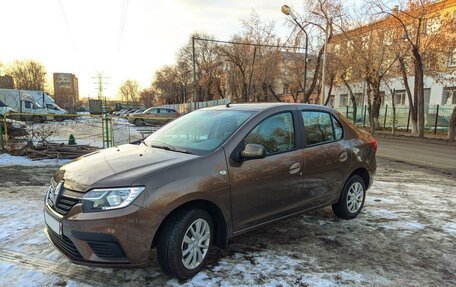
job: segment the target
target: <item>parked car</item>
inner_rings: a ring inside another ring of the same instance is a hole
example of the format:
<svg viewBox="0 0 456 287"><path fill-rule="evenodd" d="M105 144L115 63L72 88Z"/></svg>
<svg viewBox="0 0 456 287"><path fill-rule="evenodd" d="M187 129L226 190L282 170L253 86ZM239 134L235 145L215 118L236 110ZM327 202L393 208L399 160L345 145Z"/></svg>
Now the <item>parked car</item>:
<svg viewBox="0 0 456 287"><path fill-rule="evenodd" d="M129 122L138 126L142 126L146 124L153 124L158 125L165 124L175 119L181 115L176 111L174 109L157 107L152 107L140 113L135 113L129 114L128 119Z"/></svg>
<svg viewBox="0 0 456 287"><path fill-rule="evenodd" d="M129 112L127 116L129 116L133 114L139 114L144 112L144 109L136 109L132 110L131 112Z"/></svg>
<svg viewBox="0 0 456 287"><path fill-rule="evenodd" d="M138 145L129 144L98 151L63 166L53 177L45 199L46 234L51 242L74 263L98 266L139 266L149 264L150 248L157 248L158 263L166 274L184 279L194 276L205 264L209 251L213 246L226 247L230 238L272 222L310 210L331 206L336 216L345 219L355 218L363 208L367 189L371 186L376 168L376 141L369 133L359 130L339 113L331 109L318 105L268 103L264 104L237 104L208 108L192 112L170 123L151 135Z"/></svg>
<svg viewBox="0 0 456 287"><path fill-rule="evenodd" d="M126 109L118 114L120 115L118 116L126 116L131 112L136 109L132 108L129 108L127 109Z"/></svg>

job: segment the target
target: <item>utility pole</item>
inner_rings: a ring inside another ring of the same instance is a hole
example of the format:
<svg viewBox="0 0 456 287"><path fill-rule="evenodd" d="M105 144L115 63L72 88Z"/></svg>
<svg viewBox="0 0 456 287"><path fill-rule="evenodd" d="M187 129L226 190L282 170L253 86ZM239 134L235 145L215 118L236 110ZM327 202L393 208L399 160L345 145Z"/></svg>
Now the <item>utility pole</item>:
<svg viewBox="0 0 456 287"><path fill-rule="evenodd" d="M109 117L108 113L108 109L107 100L106 96L103 96L104 85L108 85L107 84L104 80L108 78L104 76L102 72L97 72L96 76L92 78L98 80L94 83L96 86L97 91L98 89L98 100L100 100L102 104L102 130L103 144L103 148L107 147L108 148L112 145L111 120Z"/></svg>
<svg viewBox="0 0 456 287"><path fill-rule="evenodd" d="M194 94L193 101L195 105L198 100L197 88L196 77L196 66L195 45L195 37L192 36L192 57L193 75L193 82Z"/></svg>
<svg viewBox="0 0 456 287"><path fill-rule="evenodd" d="M328 34L329 26L332 21L332 18L329 18L329 22L327 22L325 31L325 35L324 52L323 59L322 78L321 83L322 83L320 99L320 104L323 105L324 105L325 90L325 84L326 70L327 54L328 38Z"/></svg>

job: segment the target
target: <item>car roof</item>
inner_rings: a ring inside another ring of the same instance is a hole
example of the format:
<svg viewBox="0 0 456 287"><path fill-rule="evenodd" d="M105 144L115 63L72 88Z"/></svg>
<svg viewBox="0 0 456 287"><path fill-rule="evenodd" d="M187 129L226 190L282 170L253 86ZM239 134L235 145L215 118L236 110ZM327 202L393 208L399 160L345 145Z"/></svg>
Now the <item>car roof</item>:
<svg viewBox="0 0 456 287"><path fill-rule="evenodd" d="M203 110L231 110L250 111L254 111L258 112L276 107L287 106L294 107L298 109L302 108L303 109L319 110L326 111L332 111L332 109L328 107L321 105L312 104L292 103L248 103L246 104L236 104L222 105L200 109Z"/></svg>

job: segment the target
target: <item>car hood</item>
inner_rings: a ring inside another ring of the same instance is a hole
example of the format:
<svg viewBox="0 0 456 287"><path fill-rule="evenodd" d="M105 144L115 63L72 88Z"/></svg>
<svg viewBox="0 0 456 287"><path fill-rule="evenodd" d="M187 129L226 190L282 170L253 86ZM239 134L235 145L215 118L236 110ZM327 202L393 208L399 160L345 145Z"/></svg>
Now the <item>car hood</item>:
<svg viewBox="0 0 456 287"><path fill-rule="evenodd" d="M92 188L113 187L130 186L138 179L146 175L171 166L197 158L199 156L148 147L145 144L137 145L128 144L95 152L81 157L74 161L61 167L54 177L56 181L64 180L64 186L68 189L81 192L85 192Z"/></svg>

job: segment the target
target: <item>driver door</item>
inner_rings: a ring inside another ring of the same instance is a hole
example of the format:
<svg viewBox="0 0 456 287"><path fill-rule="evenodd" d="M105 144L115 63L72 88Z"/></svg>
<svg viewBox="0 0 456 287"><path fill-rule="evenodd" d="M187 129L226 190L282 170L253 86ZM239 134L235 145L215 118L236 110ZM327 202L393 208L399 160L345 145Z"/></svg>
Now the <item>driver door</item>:
<svg viewBox="0 0 456 287"><path fill-rule="evenodd" d="M230 163L229 170L231 188L233 228L235 232L269 221L279 216L287 214L295 205L299 204L302 193L301 170L301 163L302 152L296 148L295 129L293 122L293 114L289 112L284 112L268 117L261 122L245 137L242 144L259 144L265 146L266 158L246 160L239 163Z"/></svg>

